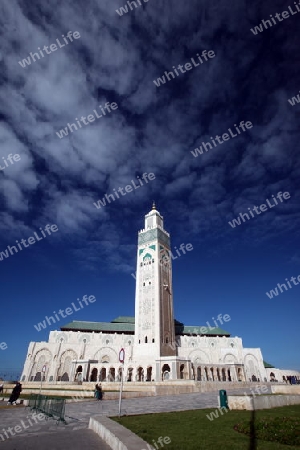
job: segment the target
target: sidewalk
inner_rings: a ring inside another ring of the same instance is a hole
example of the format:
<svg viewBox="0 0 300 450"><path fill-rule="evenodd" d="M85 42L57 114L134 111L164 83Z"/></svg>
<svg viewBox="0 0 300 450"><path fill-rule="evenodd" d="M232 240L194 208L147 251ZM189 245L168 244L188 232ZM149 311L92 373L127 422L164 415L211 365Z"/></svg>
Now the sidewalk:
<svg viewBox="0 0 300 450"><path fill-rule="evenodd" d="M21 425L22 421L27 424L32 414L29 408L22 406L6 406L6 402L0 402L0 450L44 450L75 450L85 448L103 450L112 450L99 437L96 433L88 429L89 420L91 416L118 416L118 400L107 400L99 401L91 400L67 403L65 417L67 424L61 423L57 424L53 419L45 420L29 426L8 439L5 438L4 431L10 436L9 427L13 430L15 426ZM218 408L218 391L213 392L184 394L173 396L163 396L126 399L122 400L122 415L131 415L210 408ZM227 390L228 395L240 393L245 390ZM1 435L6 439L2 440Z"/></svg>

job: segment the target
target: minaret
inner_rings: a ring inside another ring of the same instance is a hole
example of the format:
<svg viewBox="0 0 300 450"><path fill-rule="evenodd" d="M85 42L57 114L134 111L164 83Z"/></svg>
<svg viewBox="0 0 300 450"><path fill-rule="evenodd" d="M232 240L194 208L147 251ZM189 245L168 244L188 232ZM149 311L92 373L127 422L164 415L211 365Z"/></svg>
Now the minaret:
<svg viewBox="0 0 300 450"><path fill-rule="evenodd" d="M145 217L145 228L138 233L137 269L136 275L135 318L135 356L141 359L153 360L158 360L162 357L171 357L176 355L175 335L173 305L172 275L170 241L170 235L164 229L163 218L157 210L154 202L152 209Z"/></svg>

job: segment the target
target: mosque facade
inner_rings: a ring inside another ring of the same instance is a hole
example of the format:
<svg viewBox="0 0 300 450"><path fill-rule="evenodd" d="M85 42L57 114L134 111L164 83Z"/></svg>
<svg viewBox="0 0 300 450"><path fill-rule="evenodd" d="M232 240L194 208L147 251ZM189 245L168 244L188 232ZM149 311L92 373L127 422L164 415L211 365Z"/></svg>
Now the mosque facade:
<svg viewBox="0 0 300 450"><path fill-rule="evenodd" d="M263 360L260 348L244 348L241 337L231 337L230 333L217 326L187 326L174 319L172 277L172 257L169 233L164 228L164 219L153 204L152 210L146 215L144 228L138 234L135 306L135 317L118 317L110 322L97 322L73 321L50 333L48 342L30 342L21 378L23 382L44 380L48 382L64 381L69 382L92 381L109 382L120 381L122 374L124 382L188 380L209 381L270 381L274 374ZM276 368L278 381L282 381L280 370ZM226 322L225 317L219 319L220 323Z"/></svg>

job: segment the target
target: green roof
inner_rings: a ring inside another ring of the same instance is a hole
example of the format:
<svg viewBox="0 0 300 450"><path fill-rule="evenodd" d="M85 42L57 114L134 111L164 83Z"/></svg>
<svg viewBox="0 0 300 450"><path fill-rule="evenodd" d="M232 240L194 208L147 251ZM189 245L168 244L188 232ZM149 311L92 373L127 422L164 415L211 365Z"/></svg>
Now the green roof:
<svg viewBox="0 0 300 450"><path fill-rule="evenodd" d="M218 327L198 326L183 326L183 331L181 326L177 326L175 327L176 331L176 334L187 334L192 335L190 334L201 335L212 335L217 336L215 335L221 336L225 336L229 337L230 333Z"/></svg>
<svg viewBox="0 0 300 450"><path fill-rule="evenodd" d="M134 334L134 324L130 323L121 323L95 322L77 321L73 321L61 327L61 331L85 331L89 332L96 331L94 332L123 333L127 333Z"/></svg>
<svg viewBox="0 0 300 450"><path fill-rule="evenodd" d="M73 321L66 324L61 327L61 331L81 331L92 332L117 333L121 333L134 334L135 322L135 318L131 316L120 316L110 322L99 322L77 321ZM217 327L197 326L186 326L182 323L174 319L175 329L175 335L197 335L220 336L225 336L229 337L231 334Z"/></svg>
<svg viewBox="0 0 300 450"><path fill-rule="evenodd" d="M135 322L135 318L131 316L120 316L110 322L113 323L129 323L134 324Z"/></svg>
<svg viewBox="0 0 300 450"><path fill-rule="evenodd" d="M266 368L274 368L276 367L272 365L264 361L263 361L265 369Z"/></svg>

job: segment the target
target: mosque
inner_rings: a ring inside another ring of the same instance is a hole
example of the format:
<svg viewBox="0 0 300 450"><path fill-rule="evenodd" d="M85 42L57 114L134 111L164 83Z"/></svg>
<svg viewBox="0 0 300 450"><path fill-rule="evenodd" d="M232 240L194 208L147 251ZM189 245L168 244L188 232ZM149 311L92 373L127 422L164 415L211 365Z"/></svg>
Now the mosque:
<svg viewBox="0 0 300 450"><path fill-rule="evenodd" d="M121 380L122 369L124 382L190 380L203 381L285 381L287 375L296 375L300 380L300 372L281 371L264 362L260 348L244 348L240 337L231 337L230 333L216 326L187 326L174 319L170 235L164 228L163 218L153 203L152 209L145 217L145 225L138 235L135 305L135 317L118 317L110 322L73 321L62 326L59 331L51 331L48 342L30 342L21 378L23 382L38 381L42 379L48 382L67 382L90 381L112 382Z"/></svg>

